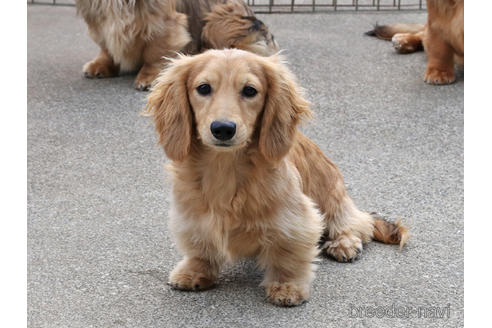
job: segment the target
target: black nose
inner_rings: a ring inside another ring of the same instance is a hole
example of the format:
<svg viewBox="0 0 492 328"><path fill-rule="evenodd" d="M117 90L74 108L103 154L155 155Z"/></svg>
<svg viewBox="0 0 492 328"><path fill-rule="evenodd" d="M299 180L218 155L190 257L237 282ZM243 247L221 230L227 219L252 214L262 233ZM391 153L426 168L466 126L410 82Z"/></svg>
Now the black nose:
<svg viewBox="0 0 492 328"><path fill-rule="evenodd" d="M213 121L211 124L210 128L213 135L216 138L223 141L230 140L234 135L236 131L236 125L234 122L228 121Z"/></svg>

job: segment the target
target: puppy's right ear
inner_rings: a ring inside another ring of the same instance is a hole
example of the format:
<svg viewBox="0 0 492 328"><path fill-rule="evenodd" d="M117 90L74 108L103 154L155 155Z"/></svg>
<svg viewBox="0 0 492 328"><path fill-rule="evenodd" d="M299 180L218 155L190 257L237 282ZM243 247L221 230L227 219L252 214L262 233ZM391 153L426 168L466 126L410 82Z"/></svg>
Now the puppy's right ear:
<svg viewBox="0 0 492 328"><path fill-rule="evenodd" d="M192 140L192 112L188 101L186 81L188 77L188 73L192 63L191 57L181 56L179 59L173 60L167 68L160 74L151 90L145 110L145 114L149 116L153 116L156 131L159 135L159 144L163 147L166 154L171 160L181 161L189 154Z"/></svg>

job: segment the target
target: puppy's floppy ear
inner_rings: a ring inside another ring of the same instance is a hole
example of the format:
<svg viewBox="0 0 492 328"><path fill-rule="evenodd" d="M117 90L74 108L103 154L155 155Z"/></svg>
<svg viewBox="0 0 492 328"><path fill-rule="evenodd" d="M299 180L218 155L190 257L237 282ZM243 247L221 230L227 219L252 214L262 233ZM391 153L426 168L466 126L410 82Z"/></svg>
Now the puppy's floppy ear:
<svg viewBox="0 0 492 328"><path fill-rule="evenodd" d="M309 102L304 99L302 91L298 86L294 76L282 61L282 58L278 55L265 58L263 66L267 80L268 86L263 115L260 129L259 146L259 150L267 160L274 161L279 160L287 154L293 143L297 128L302 118L310 116Z"/></svg>
<svg viewBox="0 0 492 328"><path fill-rule="evenodd" d="M183 56L179 58L171 61L170 65L160 74L151 90L145 110L145 114L152 116L155 124L155 128L159 136L159 143L164 149L167 156L171 159L177 161L181 161L189 154L191 146L193 134L192 126L193 122L193 118L191 108L189 104L186 85L189 71L193 61L191 57Z"/></svg>

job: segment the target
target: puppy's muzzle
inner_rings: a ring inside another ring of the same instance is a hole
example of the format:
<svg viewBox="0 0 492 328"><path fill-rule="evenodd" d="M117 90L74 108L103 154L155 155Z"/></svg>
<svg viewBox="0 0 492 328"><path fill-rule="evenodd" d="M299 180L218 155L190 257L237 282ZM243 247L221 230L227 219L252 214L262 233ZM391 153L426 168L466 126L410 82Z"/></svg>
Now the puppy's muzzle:
<svg viewBox="0 0 492 328"><path fill-rule="evenodd" d="M213 121L210 126L211 132L213 136L217 139L221 141L226 141L232 139L235 134L236 130L236 125L234 122L228 121Z"/></svg>

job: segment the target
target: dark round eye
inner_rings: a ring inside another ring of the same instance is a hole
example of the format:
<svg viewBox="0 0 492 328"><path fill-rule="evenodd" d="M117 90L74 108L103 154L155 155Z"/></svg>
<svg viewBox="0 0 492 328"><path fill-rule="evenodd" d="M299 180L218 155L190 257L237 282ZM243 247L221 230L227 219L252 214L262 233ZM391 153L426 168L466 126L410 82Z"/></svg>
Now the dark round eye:
<svg viewBox="0 0 492 328"><path fill-rule="evenodd" d="M256 89L250 86L245 86L242 90L242 95L246 97L251 98L255 96L258 93Z"/></svg>
<svg viewBox="0 0 492 328"><path fill-rule="evenodd" d="M199 94L205 96L210 94L212 90L210 85L206 83L199 85L196 89Z"/></svg>

